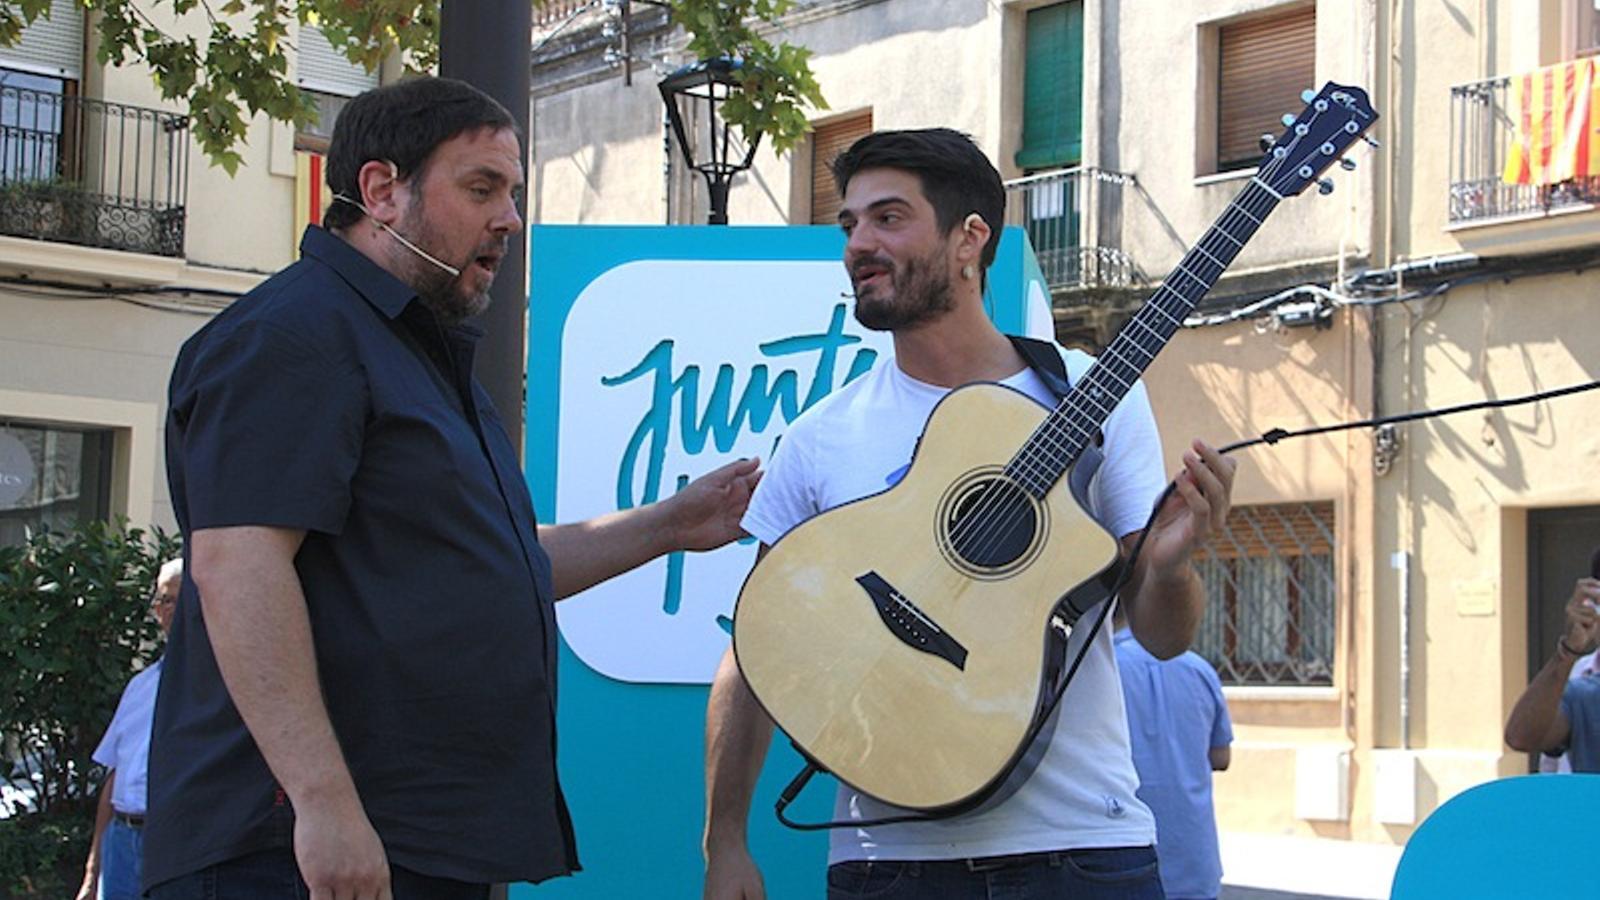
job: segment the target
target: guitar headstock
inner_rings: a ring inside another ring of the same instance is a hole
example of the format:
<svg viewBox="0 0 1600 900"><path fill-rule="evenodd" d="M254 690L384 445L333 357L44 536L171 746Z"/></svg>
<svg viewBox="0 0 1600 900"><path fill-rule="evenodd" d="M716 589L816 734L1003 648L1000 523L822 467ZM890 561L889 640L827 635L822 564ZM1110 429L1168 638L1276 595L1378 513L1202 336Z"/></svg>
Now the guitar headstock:
<svg viewBox="0 0 1600 900"><path fill-rule="evenodd" d="M1317 94L1307 97L1307 107L1291 121L1285 116L1287 128L1275 141L1262 160L1257 177L1272 190L1285 197L1300 193L1338 160L1348 148L1362 137L1378 118L1365 92L1360 88L1328 82Z"/></svg>

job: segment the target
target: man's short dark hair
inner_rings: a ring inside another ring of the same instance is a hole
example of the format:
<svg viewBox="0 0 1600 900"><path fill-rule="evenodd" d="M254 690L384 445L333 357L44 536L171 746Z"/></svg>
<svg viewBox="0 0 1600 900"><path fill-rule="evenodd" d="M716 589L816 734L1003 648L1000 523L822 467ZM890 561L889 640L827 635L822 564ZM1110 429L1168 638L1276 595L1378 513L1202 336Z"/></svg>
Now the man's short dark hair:
<svg viewBox="0 0 1600 900"><path fill-rule="evenodd" d="M970 214L978 213L990 227L992 233L981 254L982 269L986 270L993 262L1003 226L1005 191L998 171L969 136L948 128L876 132L863 137L834 159L830 166L842 197L853 175L865 169L884 168L906 171L918 176L924 193L935 211L938 225L944 236L963 223Z"/></svg>
<svg viewBox="0 0 1600 900"><path fill-rule="evenodd" d="M460 134L484 128L518 130L509 112L493 98L465 82L447 78L419 77L380 87L357 96L341 110L329 144L326 182L333 193L360 200L359 171L369 160L393 161L402 179L422 174L435 148ZM362 219L362 211L350 203L333 202L322 219L328 228L346 228Z"/></svg>

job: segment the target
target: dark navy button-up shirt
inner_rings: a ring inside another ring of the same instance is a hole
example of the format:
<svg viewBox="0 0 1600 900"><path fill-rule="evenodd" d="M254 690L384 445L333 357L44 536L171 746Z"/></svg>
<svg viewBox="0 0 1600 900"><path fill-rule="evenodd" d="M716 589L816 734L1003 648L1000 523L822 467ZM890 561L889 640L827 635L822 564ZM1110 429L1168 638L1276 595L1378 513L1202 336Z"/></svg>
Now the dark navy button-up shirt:
<svg viewBox="0 0 1600 900"><path fill-rule="evenodd" d="M184 345L170 382L167 457L172 498L183 534L227 526L274 526L307 532L294 563L304 590L327 710L361 799L392 864L432 875L474 882L537 881L577 869L573 832L555 772L555 629L550 564L538 542L531 500L514 451L485 393L471 376L476 330L442 325L407 286L342 240L314 226L302 238L302 259L233 304ZM148 886L257 850L290 846L293 814L220 679L192 581L184 581L155 712L144 867Z"/></svg>

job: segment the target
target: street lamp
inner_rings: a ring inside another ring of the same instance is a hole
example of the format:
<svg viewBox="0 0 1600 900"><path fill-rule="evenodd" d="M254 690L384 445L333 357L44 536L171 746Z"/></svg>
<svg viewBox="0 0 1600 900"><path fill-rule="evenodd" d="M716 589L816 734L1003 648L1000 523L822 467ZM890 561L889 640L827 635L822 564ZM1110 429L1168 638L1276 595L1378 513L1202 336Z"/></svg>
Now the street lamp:
<svg viewBox="0 0 1600 900"><path fill-rule="evenodd" d="M732 159L732 128L716 116L716 107L740 87L737 73L742 63L725 56L684 66L660 82L659 89L686 163L705 177L709 193L710 207L709 224L728 224L727 201L731 179L738 173L750 168L759 142L759 133L750 143L741 161ZM704 159L697 164L694 159L684 123L687 114L696 103L703 104L708 130L708 139Z"/></svg>

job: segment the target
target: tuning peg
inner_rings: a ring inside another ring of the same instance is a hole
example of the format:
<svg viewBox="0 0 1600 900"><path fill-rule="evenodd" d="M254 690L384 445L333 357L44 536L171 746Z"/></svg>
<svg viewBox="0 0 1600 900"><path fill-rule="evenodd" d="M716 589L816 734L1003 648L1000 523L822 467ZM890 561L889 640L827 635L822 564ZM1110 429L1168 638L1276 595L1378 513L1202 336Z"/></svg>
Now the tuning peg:
<svg viewBox="0 0 1600 900"><path fill-rule="evenodd" d="M1281 122L1285 127L1295 125L1296 118L1294 115L1288 114L1284 114L1281 118Z"/></svg>
<svg viewBox="0 0 1600 900"><path fill-rule="evenodd" d="M1300 96L1302 101L1309 104L1317 96L1317 92L1313 90L1308 89L1303 91Z"/></svg>
<svg viewBox="0 0 1600 900"><path fill-rule="evenodd" d="M1335 186L1332 180L1324 178L1317 182L1318 189L1318 193L1325 196L1331 194L1334 190Z"/></svg>
<svg viewBox="0 0 1600 900"><path fill-rule="evenodd" d="M1269 133L1264 133L1259 137L1258 142L1260 150L1264 153L1271 150L1275 146L1276 140L1275 136Z"/></svg>
<svg viewBox="0 0 1600 900"><path fill-rule="evenodd" d="M1347 158L1340 158L1339 163L1340 167L1345 171L1354 171L1357 167L1356 162Z"/></svg>
<svg viewBox="0 0 1600 900"><path fill-rule="evenodd" d="M1381 143L1375 139L1369 136L1363 135L1363 139L1371 148L1377 149L1381 147Z"/></svg>

